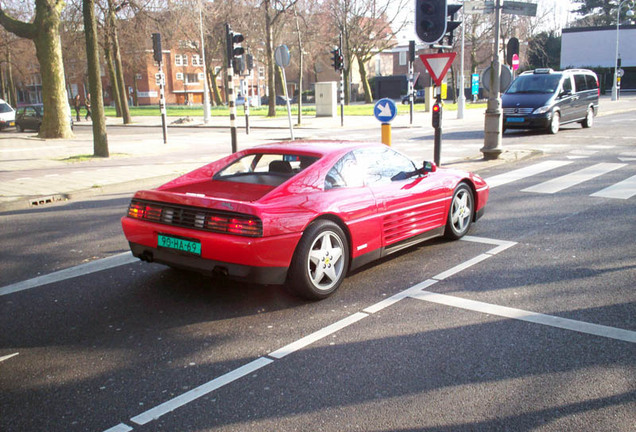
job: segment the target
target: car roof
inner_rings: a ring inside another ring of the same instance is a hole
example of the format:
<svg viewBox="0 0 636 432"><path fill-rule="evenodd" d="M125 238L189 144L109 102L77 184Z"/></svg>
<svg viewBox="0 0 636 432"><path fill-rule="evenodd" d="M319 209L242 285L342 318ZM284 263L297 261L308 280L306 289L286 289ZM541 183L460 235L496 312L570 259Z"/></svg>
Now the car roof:
<svg viewBox="0 0 636 432"><path fill-rule="evenodd" d="M300 153L313 154L319 156L324 156L330 154L336 154L345 153L355 149L370 147L381 146L384 144L355 141L329 140L314 140L310 141L302 141L280 142L255 146L245 150L245 154L254 153L276 152L285 153Z"/></svg>

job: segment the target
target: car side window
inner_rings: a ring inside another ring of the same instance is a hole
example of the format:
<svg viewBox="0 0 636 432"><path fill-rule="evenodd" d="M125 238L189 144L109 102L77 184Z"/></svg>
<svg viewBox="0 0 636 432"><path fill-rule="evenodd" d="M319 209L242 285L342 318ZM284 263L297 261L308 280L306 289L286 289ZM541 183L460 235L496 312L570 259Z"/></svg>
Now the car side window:
<svg viewBox="0 0 636 432"><path fill-rule="evenodd" d="M566 92L570 92L572 91L572 87L571 80L570 76L566 76L564 79L563 84L563 89L562 89L564 93Z"/></svg>
<svg viewBox="0 0 636 432"><path fill-rule="evenodd" d="M390 183L394 177L400 173L416 171L416 167L411 160L387 146L378 147L355 150L356 157L360 162L364 169L364 184L369 185Z"/></svg>
<svg viewBox="0 0 636 432"><path fill-rule="evenodd" d="M598 89L598 85L597 81L595 77L591 75L585 75L586 82L587 86L587 89L593 90L597 90Z"/></svg>
<svg viewBox="0 0 636 432"><path fill-rule="evenodd" d="M363 180L363 174L356 157L353 152L349 152L334 164L325 177L325 190L348 187L359 187L364 185Z"/></svg>
<svg viewBox="0 0 636 432"><path fill-rule="evenodd" d="M585 78L585 75L580 74L574 74L575 86L577 92L587 90L587 86Z"/></svg>

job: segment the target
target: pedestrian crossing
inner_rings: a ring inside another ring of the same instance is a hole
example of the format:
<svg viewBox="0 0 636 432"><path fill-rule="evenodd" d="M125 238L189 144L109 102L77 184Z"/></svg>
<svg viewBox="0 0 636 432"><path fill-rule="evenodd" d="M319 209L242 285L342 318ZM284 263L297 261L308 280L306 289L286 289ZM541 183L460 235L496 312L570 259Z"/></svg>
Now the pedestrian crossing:
<svg viewBox="0 0 636 432"><path fill-rule="evenodd" d="M540 162L529 166L490 177L485 179L491 189L504 185L526 179L561 168L572 168L569 172L557 176L520 190L524 193L547 194L556 194L576 187L613 172L630 174L626 168L630 167L629 160L633 152L621 153L618 158L622 163L606 162L595 163L578 170L569 166L573 164L573 160L592 156L596 152L587 150L575 150L565 158L569 160L553 160ZM636 175L632 175L590 194L591 197L627 200L636 196Z"/></svg>

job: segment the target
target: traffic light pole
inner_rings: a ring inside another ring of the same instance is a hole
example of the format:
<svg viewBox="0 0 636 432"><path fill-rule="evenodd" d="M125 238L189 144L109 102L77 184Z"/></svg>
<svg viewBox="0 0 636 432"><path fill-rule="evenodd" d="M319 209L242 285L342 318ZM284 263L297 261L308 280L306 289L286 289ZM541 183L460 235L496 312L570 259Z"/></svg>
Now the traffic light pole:
<svg viewBox="0 0 636 432"><path fill-rule="evenodd" d="M434 91L436 88L439 92L437 95L435 104L432 111L432 124L434 128L434 161L437 166L441 166L442 133L442 115L443 113L441 97L441 88L434 87Z"/></svg>
<svg viewBox="0 0 636 432"><path fill-rule="evenodd" d="M345 81L344 70L344 63L340 67L340 108L341 126L344 126L344 85ZM342 32L339 37L339 51L342 56Z"/></svg>
<svg viewBox="0 0 636 432"><path fill-rule="evenodd" d="M159 62L159 73L161 77L160 83L159 88L160 86L160 110L162 122L163 142L167 145L167 130L166 113L165 90L165 80L162 66L162 62Z"/></svg>

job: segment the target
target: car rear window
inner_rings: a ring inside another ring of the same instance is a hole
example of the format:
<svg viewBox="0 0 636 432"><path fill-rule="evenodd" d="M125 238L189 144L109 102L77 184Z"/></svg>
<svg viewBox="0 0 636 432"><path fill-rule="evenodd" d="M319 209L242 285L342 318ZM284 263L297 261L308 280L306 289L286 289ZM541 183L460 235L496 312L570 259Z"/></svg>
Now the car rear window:
<svg viewBox="0 0 636 432"><path fill-rule="evenodd" d="M246 183L266 184L274 186L281 184L314 163L319 158L311 156L294 154L262 153L256 153L243 156L222 169L218 173L214 175L214 180L232 181Z"/></svg>

